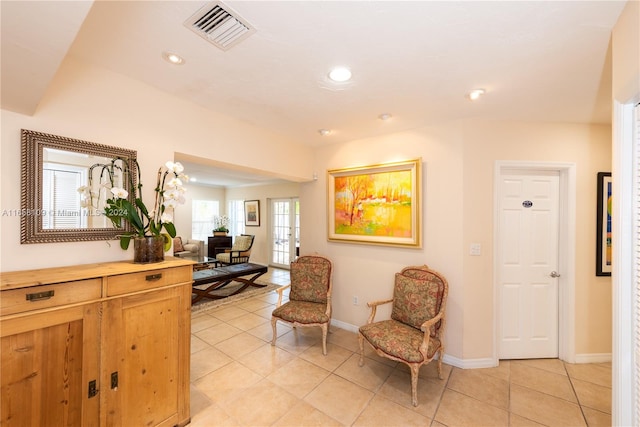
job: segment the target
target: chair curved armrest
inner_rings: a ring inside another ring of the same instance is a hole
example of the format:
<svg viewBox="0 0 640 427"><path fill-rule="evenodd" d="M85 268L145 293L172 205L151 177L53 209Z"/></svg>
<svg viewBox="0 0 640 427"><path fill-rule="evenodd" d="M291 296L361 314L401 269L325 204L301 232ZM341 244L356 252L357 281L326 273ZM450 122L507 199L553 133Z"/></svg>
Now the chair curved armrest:
<svg viewBox="0 0 640 427"><path fill-rule="evenodd" d="M283 291L291 287L291 284L287 284L289 285L282 286L278 288L275 290L278 294L278 300L276 306L276 307L280 307L282 303Z"/></svg>
<svg viewBox="0 0 640 427"><path fill-rule="evenodd" d="M380 300L372 301L367 303L367 306L371 308L371 312L369 317L367 321L367 324L372 324L376 314L377 308L380 305L387 304L393 302L393 297L392 299Z"/></svg>
<svg viewBox="0 0 640 427"><path fill-rule="evenodd" d="M327 300L325 314L330 317L331 317L332 311L332 305L331 300L332 302L331 293L333 293L329 289L326 296Z"/></svg>
<svg viewBox="0 0 640 427"><path fill-rule="evenodd" d="M423 333L423 340L419 348L420 352L426 360L428 357L428 348L430 337L431 339L430 332L430 328L443 318L444 312L442 311L437 314L437 315L430 319L429 319L422 324L420 328Z"/></svg>
<svg viewBox="0 0 640 427"><path fill-rule="evenodd" d="M444 314L442 311L430 319L426 320L421 326L420 328L422 332L428 333L431 326L432 326L440 320L441 320Z"/></svg>

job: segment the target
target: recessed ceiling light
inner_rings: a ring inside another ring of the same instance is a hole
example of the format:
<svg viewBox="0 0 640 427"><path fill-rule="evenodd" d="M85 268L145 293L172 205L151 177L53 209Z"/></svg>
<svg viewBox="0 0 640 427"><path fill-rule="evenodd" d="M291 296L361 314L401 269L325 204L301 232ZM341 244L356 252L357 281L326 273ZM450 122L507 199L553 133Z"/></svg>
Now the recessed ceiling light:
<svg viewBox="0 0 640 427"><path fill-rule="evenodd" d="M321 136L327 136L331 134L331 130L325 129L319 129L318 132Z"/></svg>
<svg viewBox="0 0 640 427"><path fill-rule="evenodd" d="M384 121L388 120L392 118L392 115L388 113L383 113L378 116L379 119Z"/></svg>
<svg viewBox="0 0 640 427"><path fill-rule="evenodd" d="M179 65L184 64L185 60L180 56L176 54L171 52L166 51L162 53L163 60L164 59L172 64Z"/></svg>
<svg viewBox="0 0 640 427"><path fill-rule="evenodd" d="M344 67L337 67L332 69L329 73L329 77L332 81L339 82L345 82L351 79L352 75L351 71L348 68Z"/></svg>
<svg viewBox="0 0 640 427"><path fill-rule="evenodd" d="M480 98L486 91L483 89L475 89L468 93L467 97L472 101L474 101Z"/></svg>
<svg viewBox="0 0 640 427"><path fill-rule="evenodd" d="M195 177L189 177L189 181L192 182L196 182L197 180L197 178Z"/></svg>

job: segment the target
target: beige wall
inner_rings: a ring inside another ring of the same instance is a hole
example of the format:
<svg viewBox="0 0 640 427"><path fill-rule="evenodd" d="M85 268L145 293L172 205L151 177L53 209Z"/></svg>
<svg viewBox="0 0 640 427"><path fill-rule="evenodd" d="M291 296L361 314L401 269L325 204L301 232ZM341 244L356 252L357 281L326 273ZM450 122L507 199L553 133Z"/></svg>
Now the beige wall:
<svg viewBox="0 0 640 427"><path fill-rule="evenodd" d="M302 184L301 202L302 222L301 253L317 251L330 257L335 262L334 318L353 327L364 323L368 314L365 301L391 297L394 273L408 265L425 263L446 275L450 285L447 332L447 355L467 360L492 358L493 332L493 176L495 160L574 162L577 170L576 267L576 353L608 354L611 350L611 299L610 278L595 277L595 212L596 172L610 170L611 158L610 126L534 123L463 121L440 126L326 147L317 151L316 166L318 171L386 162L419 157L423 158L423 249L410 249L327 242L326 177L322 174L317 182ZM468 247L471 242L481 243L483 249L481 257L468 256ZM352 296L358 296L361 302L357 307L352 305Z"/></svg>
<svg viewBox="0 0 640 427"><path fill-rule="evenodd" d="M226 191L224 188L199 185L188 183L183 186L187 190L185 193L185 203L175 210L174 223L179 235L186 239L192 239L192 205L194 200L205 200L218 201L221 215L225 213L226 203L225 195ZM188 176L189 171L185 171Z"/></svg>
<svg viewBox="0 0 640 427"><path fill-rule="evenodd" d="M260 208L260 226L249 226L245 227L245 234L251 234L255 235L254 242L251 253L251 261L264 264L268 264L270 259L269 255L270 245L268 238L270 208L269 203L270 199L279 198L293 198L298 197L300 190L300 184L296 183L275 183L273 184L241 187L228 189L226 193L227 200L258 200Z"/></svg>
<svg viewBox="0 0 640 427"><path fill-rule="evenodd" d="M173 160L175 152L214 159L266 172L278 176L283 175L299 181L312 179L312 153L310 149L241 121L216 114L118 74L67 58L63 63L46 95L33 117L2 110L1 149L1 182L0 209L20 209L20 129L23 128L67 137L137 150L142 173L143 197L147 200L151 199L157 168L168 160ZM0 270L4 271L126 259L132 259L132 248L127 252L122 251L116 242L94 242L20 245L20 222L18 216L2 216L0 228ZM283 166L282 158L296 157L296 162L288 162Z"/></svg>
<svg viewBox="0 0 640 427"><path fill-rule="evenodd" d="M465 346L464 357L474 359L490 353L491 347L493 304L493 180L495 160L566 162L576 164L576 275L575 324L576 354L590 353L607 354L611 353L611 281L609 277L595 277L596 183L597 171L611 171L611 131L609 126L564 124L503 122L470 122L465 125L464 180L464 201L465 211L463 248L468 248L470 243L479 241L484 249L482 257L465 256L464 276L465 280Z"/></svg>
<svg viewBox="0 0 640 427"><path fill-rule="evenodd" d="M619 102L624 103L632 101L639 102L637 98L640 93L640 2L636 1L629 1L625 7L612 33L612 59L613 63L612 84L613 99Z"/></svg>
<svg viewBox="0 0 640 427"><path fill-rule="evenodd" d="M595 204L595 172L610 169L610 127L562 124L461 121L385 136L323 147L313 152L231 118L220 116L108 71L66 60L34 117L2 111L1 182L0 209L16 209L20 204L19 179L20 174L19 131L24 128L137 150L146 186L145 197L150 197L156 168L178 152L245 166L308 181L280 192L255 186L228 192L225 197L261 201L261 225L256 231L257 238L266 240L267 197L292 197L299 190L302 218L301 253L318 252L330 256L335 262L334 318L338 324L355 327L365 322L368 313L364 301L389 297L392 291L393 274L406 265L426 263L445 274L451 285L448 310L447 353L457 359L490 359L493 335L492 216L494 160L532 160L576 162L578 175L576 297L576 352L581 353L606 353L610 351L610 281L594 276ZM415 158L423 158L423 249L414 249L327 242L326 170ZM0 228L0 270L4 271L133 258L131 253L121 251L117 244L101 242L19 245L19 218L3 216ZM467 253L470 241L483 244L483 256L470 258ZM265 246L255 253L255 261L267 262L267 250ZM352 306L352 296L359 296L360 305ZM318 173L318 181L309 181L314 171ZM296 162L282 162L282 158L295 158ZM230 146L243 148L229 151Z"/></svg>

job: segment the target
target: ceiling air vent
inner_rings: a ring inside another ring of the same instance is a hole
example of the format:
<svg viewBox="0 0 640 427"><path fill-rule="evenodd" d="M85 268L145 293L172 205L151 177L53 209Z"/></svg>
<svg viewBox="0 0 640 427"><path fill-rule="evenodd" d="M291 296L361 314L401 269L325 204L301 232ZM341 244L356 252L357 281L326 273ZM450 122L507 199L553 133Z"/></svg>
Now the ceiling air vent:
<svg viewBox="0 0 640 427"><path fill-rule="evenodd" d="M246 21L238 17L237 13L221 2L217 1L206 5L186 21L184 25L211 43L223 50L227 50L234 45L256 31Z"/></svg>

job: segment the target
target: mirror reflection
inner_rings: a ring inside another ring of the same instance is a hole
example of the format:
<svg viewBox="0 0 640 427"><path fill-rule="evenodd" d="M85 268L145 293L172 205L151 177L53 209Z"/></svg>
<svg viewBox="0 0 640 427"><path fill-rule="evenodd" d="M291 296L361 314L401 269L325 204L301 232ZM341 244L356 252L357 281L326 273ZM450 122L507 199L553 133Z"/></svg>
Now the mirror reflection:
<svg viewBox="0 0 640 427"><path fill-rule="evenodd" d="M90 154L66 151L52 148L43 148L42 187L42 210L51 214L42 216L42 229L94 228L113 228L112 222L102 214L106 190L105 185L109 180L104 176L100 177L102 168L94 166L108 163L110 159L106 157L96 156ZM87 193L92 197L86 197Z"/></svg>

